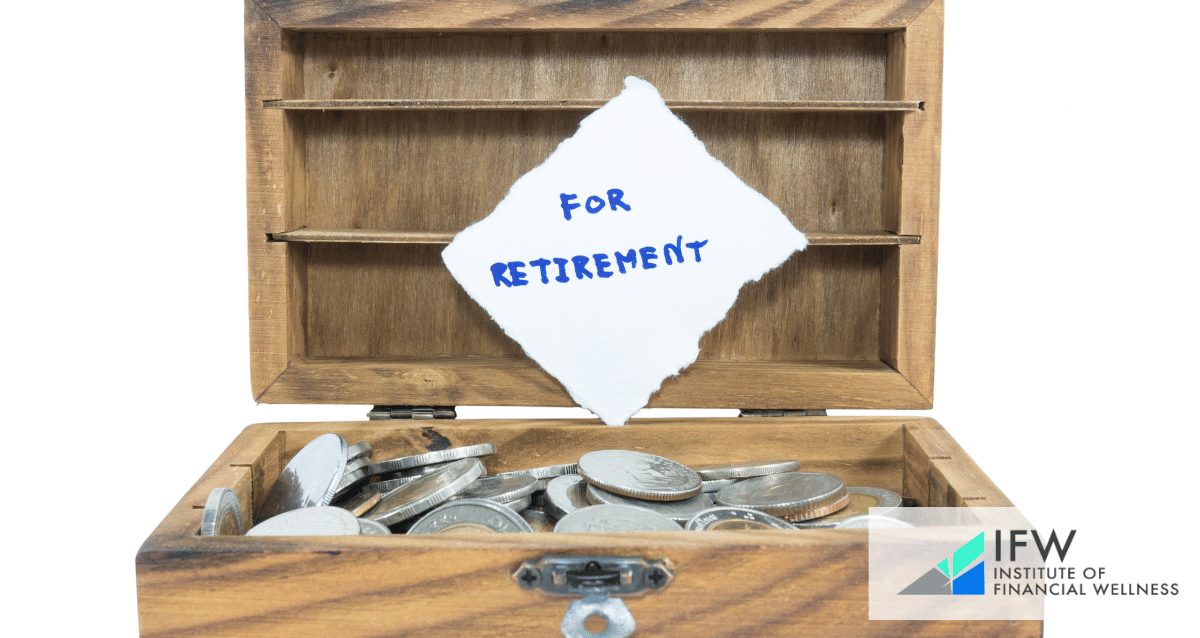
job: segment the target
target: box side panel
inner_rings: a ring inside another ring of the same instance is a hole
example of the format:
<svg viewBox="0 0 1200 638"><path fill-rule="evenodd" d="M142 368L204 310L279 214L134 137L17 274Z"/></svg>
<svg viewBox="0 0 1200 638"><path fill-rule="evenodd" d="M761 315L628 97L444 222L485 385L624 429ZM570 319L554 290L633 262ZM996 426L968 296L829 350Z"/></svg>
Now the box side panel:
<svg viewBox="0 0 1200 638"><path fill-rule="evenodd" d="M881 336L881 358L904 376L932 407L933 395L938 232L940 193L941 114L944 6L942 0L935 0L923 14L906 29L889 35L887 99L914 99L922 101L922 111L901 116L888 115L884 159L884 216L887 228L901 234L914 234L922 237L919 245L902 246L890 255L882 273Z"/></svg>
<svg viewBox="0 0 1200 638"><path fill-rule="evenodd" d="M282 97L281 70L284 56L282 31L272 19L251 0L245 0L245 24L247 163L247 231L249 262L249 300L252 392L257 397L284 371L288 358L288 323L286 245L268 243L267 233L285 229L287 223L285 201L287 163L285 149L284 115L280 112L268 112L261 108L262 100Z"/></svg>
<svg viewBox="0 0 1200 638"><path fill-rule="evenodd" d="M922 507L1014 507L1011 502L945 429L933 419L924 419L904 426L904 456L903 495L914 499Z"/></svg>
<svg viewBox="0 0 1200 638"><path fill-rule="evenodd" d="M144 548L190 539L198 533L205 503L214 488L231 488L237 493L245 527L249 528L253 513L283 469L283 456L286 434L277 428L257 425L246 428L183 497L145 543Z"/></svg>

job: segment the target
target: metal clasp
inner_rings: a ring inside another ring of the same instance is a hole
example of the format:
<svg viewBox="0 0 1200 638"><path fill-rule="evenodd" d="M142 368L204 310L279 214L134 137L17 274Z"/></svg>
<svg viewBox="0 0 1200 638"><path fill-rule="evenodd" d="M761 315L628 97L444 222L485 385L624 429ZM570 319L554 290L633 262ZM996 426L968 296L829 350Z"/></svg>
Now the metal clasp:
<svg viewBox="0 0 1200 638"><path fill-rule="evenodd" d="M662 589L675 577L662 560L650 561L640 557L548 555L536 560L524 561L513 574L514 579L523 589L537 589L547 594L583 596L570 604L563 618L561 630L565 638L628 638L636 628L636 623L625 602L612 595L633 595ZM585 621L594 615L604 619L606 625L598 634L585 628Z"/></svg>

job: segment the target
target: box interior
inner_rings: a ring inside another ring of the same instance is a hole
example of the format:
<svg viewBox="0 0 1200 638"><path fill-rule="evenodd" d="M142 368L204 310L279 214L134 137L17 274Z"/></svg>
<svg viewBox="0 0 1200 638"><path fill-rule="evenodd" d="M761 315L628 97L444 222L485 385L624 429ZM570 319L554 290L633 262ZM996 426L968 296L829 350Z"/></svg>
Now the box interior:
<svg viewBox="0 0 1200 638"><path fill-rule="evenodd" d="M887 362L890 356L880 330L897 324L898 305L882 302L896 293L884 271L902 248L896 233L895 216L885 212L885 146L891 113L884 102L888 41L885 33L624 33L422 34L398 32L284 32L284 116L288 139L288 231L273 236L288 243L292 357L298 360L335 362L492 357L525 360L522 351L460 287L441 264L440 249L455 233L488 214L518 177L540 164L594 107L618 93L627 74L652 81L668 101L704 102L677 112L711 151L745 181L776 203L797 227L813 235L813 246L743 290L727 318L702 339L700 359L790 362ZM331 241L305 241L290 231L358 233ZM769 110L745 110L763 101L773 104ZM522 108L507 108L503 100L519 101Z"/></svg>
<svg viewBox="0 0 1200 638"><path fill-rule="evenodd" d="M638 419L626 427L612 428L593 420L493 420L387 421L264 424L249 427L212 466L164 523L164 539L196 535L207 494L215 487L228 487L238 492L247 525L281 470L302 447L321 434L335 431L350 444L365 441L372 445L375 459L382 460L440 449L484 443L496 444L496 454L481 458L489 474L577 461L584 453L602 449L630 449L661 455L691 466L745 461L793 458L803 461L802 471L828 472L840 476L847 486L868 486L893 490L917 506L956 506L1009 505L1007 500L941 426L932 420L903 417L761 417L704 419ZM574 535L560 535L567 544Z"/></svg>

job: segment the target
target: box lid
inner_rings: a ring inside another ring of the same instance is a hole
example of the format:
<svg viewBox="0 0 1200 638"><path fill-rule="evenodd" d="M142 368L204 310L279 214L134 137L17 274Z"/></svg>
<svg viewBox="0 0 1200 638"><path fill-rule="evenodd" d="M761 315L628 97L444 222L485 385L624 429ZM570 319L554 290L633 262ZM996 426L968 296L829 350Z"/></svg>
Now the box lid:
<svg viewBox="0 0 1200 638"><path fill-rule="evenodd" d="M510 1L458 6L371 1L354 12L331 0L296 2L246 1L248 219L252 386L256 400L271 403L572 406L568 392L522 352L457 284L442 265L440 251L458 231L490 213L516 179L542 162L590 111L618 93L627 74L650 80L717 158L776 204L810 239L810 247L743 290L727 318L701 339L700 359L652 396L649 407L794 409L841 408L922 409L932 407L941 108L942 1L854 0L828 12L821 3L750 2L680 10L661 0L560 12L551 4Z"/></svg>

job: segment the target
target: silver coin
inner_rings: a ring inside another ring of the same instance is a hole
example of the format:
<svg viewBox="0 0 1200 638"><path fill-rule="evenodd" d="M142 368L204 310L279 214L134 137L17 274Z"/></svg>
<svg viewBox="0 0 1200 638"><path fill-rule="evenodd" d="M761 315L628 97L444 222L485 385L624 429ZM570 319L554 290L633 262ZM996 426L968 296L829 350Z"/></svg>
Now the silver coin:
<svg viewBox="0 0 1200 638"><path fill-rule="evenodd" d="M437 463L421 466L381 475L380 476L388 480L399 478L417 477L433 473L444 467L454 461L446 461L448 462Z"/></svg>
<svg viewBox="0 0 1200 638"><path fill-rule="evenodd" d="M373 453L373 450L369 443L365 442L359 442L352 446L348 447L347 454L348 461L352 461L360 459L369 459Z"/></svg>
<svg viewBox="0 0 1200 638"><path fill-rule="evenodd" d="M477 458L468 458L453 462L439 471L397 488L385 494L379 504L364 516L388 525L392 525L431 509L445 502L451 497L464 489L482 474L482 464Z"/></svg>
<svg viewBox="0 0 1200 638"><path fill-rule="evenodd" d="M914 526L906 522L888 516L867 514L848 518L835 525L835 529L870 529L893 528L910 528Z"/></svg>
<svg viewBox="0 0 1200 638"><path fill-rule="evenodd" d="M740 462L716 465L712 465L693 468L704 480L743 478L762 476L799 470L801 466L801 462L797 460L778 460L763 462Z"/></svg>
<svg viewBox="0 0 1200 638"><path fill-rule="evenodd" d="M514 501L499 503L518 513L531 506L532 502L530 496L526 496Z"/></svg>
<svg viewBox="0 0 1200 638"><path fill-rule="evenodd" d="M252 527L245 535L250 536L316 536L339 535L360 535L358 519L342 508L323 506L314 506L293 510L280 514Z"/></svg>
<svg viewBox="0 0 1200 638"><path fill-rule="evenodd" d="M363 491L363 492L335 504L335 506L345 509L357 517L363 515L377 504L381 500L382 494L376 491Z"/></svg>
<svg viewBox="0 0 1200 638"><path fill-rule="evenodd" d="M346 442L339 435L330 433L319 436L302 448L286 466L269 491L254 518L257 523L294 509L329 505L344 474L346 462Z"/></svg>
<svg viewBox="0 0 1200 638"><path fill-rule="evenodd" d="M532 476L537 479L551 479L559 476L578 473L578 467L577 463L572 463L568 464L564 464L506 472L497 474L494 476L519 475L525 475Z"/></svg>
<svg viewBox="0 0 1200 638"><path fill-rule="evenodd" d="M225 488L217 488L211 491L203 513L200 531L201 536L219 536L240 535L244 534L244 525L237 495L235 491Z"/></svg>
<svg viewBox="0 0 1200 638"><path fill-rule="evenodd" d="M530 508L524 510L519 513L522 517L531 527L535 533L546 533L554 531L555 523L554 519L547 513L543 510L539 509Z"/></svg>
<svg viewBox="0 0 1200 638"><path fill-rule="evenodd" d="M358 521L360 528L360 534L365 535L391 535L390 529L385 525L374 520L360 518Z"/></svg>
<svg viewBox="0 0 1200 638"><path fill-rule="evenodd" d="M464 499L450 502L427 514L411 526L407 534L479 534L532 532L530 525L519 515L508 507L485 499Z"/></svg>
<svg viewBox="0 0 1200 638"><path fill-rule="evenodd" d="M771 529L796 530L794 526L779 518L756 510L745 508L719 506L702 511L687 522L685 529L695 531L734 531Z"/></svg>
<svg viewBox="0 0 1200 638"><path fill-rule="evenodd" d="M335 494L335 498L342 496L351 488L365 481L368 477L365 469L360 469L353 472L349 472L343 475L342 479L339 483L337 490Z"/></svg>
<svg viewBox="0 0 1200 638"><path fill-rule="evenodd" d="M620 532L643 531L680 531L681 527L669 518L643 508L620 505L597 505L574 511L561 518L555 526L555 532Z"/></svg>
<svg viewBox="0 0 1200 638"><path fill-rule="evenodd" d="M373 476L412 468L462 459L489 455L495 453L495 446L489 443L452 448L389 460L374 464L369 466L369 474Z"/></svg>
<svg viewBox="0 0 1200 638"><path fill-rule="evenodd" d="M547 512L556 519L560 519L564 516L579 509L591 506L586 497L586 488L588 484L580 475L565 475L551 480L548 484L545 493L545 502L544 506Z"/></svg>
<svg viewBox="0 0 1200 638"><path fill-rule="evenodd" d="M886 515L890 511L900 507L903 499L896 493L886 489L869 487L847 487L849 498L848 504L837 512L818 518L795 523L796 528L833 528L846 519L857 516L870 514L870 508L888 508L884 511L878 510L874 513Z"/></svg>
<svg viewBox="0 0 1200 638"><path fill-rule="evenodd" d="M365 474L365 470L361 470L353 475L348 475L342 479L350 482L341 484L335 493L334 501L342 499L356 492L361 484L369 478Z"/></svg>
<svg viewBox="0 0 1200 638"><path fill-rule="evenodd" d="M534 493L538 479L531 476L518 475L481 477L450 500L456 500L472 498L481 498L501 503L505 503L521 499Z"/></svg>
<svg viewBox="0 0 1200 638"><path fill-rule="evenodd" d="M446 462L436 463L428 465L415 467L400 471L378 475L382 480L393 480L399 478L406 478L423 476L437 471L454 461L448 461ZM486 467L484 467L482 476L487 476L488 474Z"/></svg>
<svg viewBox="0 0 1200 638"><path fill-rule="evenodd" d="M382 482L397 481L401 479L405 479L409 481L438 471L454 461L439 463L426 466L422 466L402 471L389 473L378 475ZM484 466L481 476L486 476L489 474Z"/></svg>
<svg viewBox="0 0 1200 638"><path fill-rule="evenodd" d="M681 525L685 524L697 514L714 506L708 494L702 493L687 499L676 501L646 501L623 496L603 490L592 485L588 485L585 492L589 502L593 505L607 504L640 507L662 515Z"/></svg>
<svg viewBox="0 0 1200 638"><path fill-rule="evenodd" d="M811 472L794 472L750 478L718 491L716 499L718 505L756 509L792 522L812 519L838 511L849 502L849 495L841 479L831 474Z"/></svg>
<svg viewBox="0 0 1200 638"><path fill-rule="evenodd" d="M423 477L421 476L413 476L409 477L403 477L382 481L375 483L368 483L361 486L364 491L373 491L385 493L389 492L399 487L413 482Z"/></svg>
<svg viewBox="0 0 1200 638"><path fill-rule="evenodd" d="M660 456L627 450L604 450L585 454L579 461L579 474L592 484L611 492L644 500L667 501L680 500L694 496L701 492L701 479L698 474L683 464Z"/></svg>
<svg viewBox="0 0 1200 638"><path fill-rule="evenodd" d="M714 494L724 488L734 484L743 479L732 478L730 479L724 479L702 480L702 493Z"/></svg>

